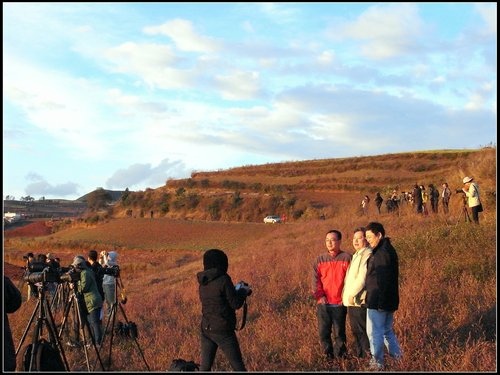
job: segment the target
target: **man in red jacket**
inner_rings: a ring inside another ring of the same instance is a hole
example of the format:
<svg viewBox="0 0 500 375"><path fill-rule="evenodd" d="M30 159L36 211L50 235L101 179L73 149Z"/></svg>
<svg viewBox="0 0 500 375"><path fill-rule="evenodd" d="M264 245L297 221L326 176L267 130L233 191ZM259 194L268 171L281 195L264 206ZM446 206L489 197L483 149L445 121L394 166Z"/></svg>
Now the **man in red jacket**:
<svg viewBox="0 0 500 375"><path fill-rule="evenodd" d="M325 242L328 252L318 256L313 265L313 289L312 293L317 302L317 314L320 340L323 351L329 361L339 357L344 357L346 353L346 322L347 308L342 305L342 292L344 285L344 279L352 256L348 253L341 250L342 233L337 230L329 230L326 235Z"/></svg>

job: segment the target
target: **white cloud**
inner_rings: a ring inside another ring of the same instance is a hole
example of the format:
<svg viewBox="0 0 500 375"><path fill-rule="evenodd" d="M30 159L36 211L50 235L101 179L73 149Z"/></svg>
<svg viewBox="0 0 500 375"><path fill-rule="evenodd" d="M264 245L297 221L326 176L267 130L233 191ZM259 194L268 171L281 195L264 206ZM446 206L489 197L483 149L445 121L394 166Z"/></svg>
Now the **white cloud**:
<svg viewBox="0 0 500 375"><path fill-rule="evenodd" d="M337 36L355 39L360 41L362 54L371 59L384 59L394 57L408 52L415 46L416 40L422 32L423 25L418 12L418 5L406 3L402 4L379 5L371 6L364 12L353 22L341 25L333 31Z"/></svg>
<svg viewBox="0 0 500 375"><path fill-rule="evenodd" d="M317 58L318 63L319 63L322 65L328 65L332 64L335 59L335 53L336 52L328 50L330 51L323 51Z"/></svg>
<svg viewBox="0 0 500 375"><path fill-rule="evenodd" d="M497 3L481 3L479 4L475 4L476 11L480 14L486 24L486 33L495 37L497 36Z"/></svg>
<svg viewBox="0 0 500 375"><path fill-rule="evenodd" d="M178 49L182 51L206 53L215 52L220 48L220 42L213 38L201 35L196 32L191 22L183 19L175 19L158 26L148 26L143 29L144 33L150 35L164 35L172 39Z"/></svg>
<svg viewBox="0 0 500 375"><path fill-rule="evenodd" d="M110 188L122 189L129 188L146 183L152 186L163 186L168 178L177 178L181 176L185 176L188 173L183 162L179 160L175 161L170 161L169 159L165 159L160 162L158 166L154 167L149 163L140 164L140 163L133 164L125 168L116 170L106 182L106 186Z"/></svg>
<svg viewBox="0 0 500 375"><path fill-rule="evenodd" d="M259 3L257 4L260 9L262 13L269 17L274 22L279 24L292 22L299 17L299 12L297 9L290 7L290 3L287 4L283 3L266 2L264 3Z"/></svg>
<svg viewBox="0 0 500 375"><path fill-rule="evenodd" d="M56 72L33 66L7 55L4 59L4 96L13 103L24 111L26 117L32 125L42 130L55 139L59 140L60 146L74 154L91 158L99 158L106 151L106 142L98 135L102 129L100 125L102 120L97 119L96 107L99 107L100 97L100 89L84 79L76 79L61 72Z"/></svg>
<svg viewBox="0 0 500 375"><path fill-rule="evenodd" d="M108 49L104 54L113 71L125 74L131 74L140 77L147 85L165 89L186 88L190 87L196 74L192 70L186 69L179 69L175 67L179 60L172 51L170 46L150 43L142 43L126 42L119 46Z"/></svg>
<svg viewBox="0 0 500 375"><path fill-rule="evenodd" d="M255 98L261 89L260 84L259 73L254 71L251 72L238 71L225 75L219 75L214 78L217 87L220 91L223 98L229 100L243 100Z"/></svg>
<svg viewBox="0 0 500 375"><path fill-rule="evenodd" d="M65 197L69 195L74 195L78 193L78 189L79 185L72 182L68 182L60 184L53 185L46 181L45 178L38 174L33 172L26 175L26 179L33 181L26 186L25 191L29 196L48 196Z"/></svg>

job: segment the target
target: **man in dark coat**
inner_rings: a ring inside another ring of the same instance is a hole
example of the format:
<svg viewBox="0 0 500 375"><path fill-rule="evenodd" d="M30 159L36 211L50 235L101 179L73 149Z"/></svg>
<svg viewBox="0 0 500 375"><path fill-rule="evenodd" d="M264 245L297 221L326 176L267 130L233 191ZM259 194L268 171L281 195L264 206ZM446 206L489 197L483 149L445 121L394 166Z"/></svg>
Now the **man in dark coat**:
<svg viewBox="0 0 500 375"><path fill-rule="evenodd" d="M399 289L398 282L399 272L398 257L395 249L392 245L389 238L385 237L385 230L381 223L371 222L366 227L366 238L372 249L372 253L367 262L367 271L365 280L367 313L367 335L370 342L370 349L372 357L370 365L372 370L382 370L384 365L384 345L386 346L390 356L397 359L401 359L401 349L393 328L394 312L399 308Z"/></svg>
<svg viewBox="0 0 500 375"><path fill-rule="evenodd" d="M5 300L4 309L4 371L16 371L16 358L13 338L8 319L8 313L13 313L19 309L22 303L22 297L20 292L17 288L7 276L4 276L4 302Z"/></svg>
<svg viewBox="0 0 500 375"><path fill-rule="evenodd" d="M228 267L228 258L222 250L216 249L210 249L205 252L203 259L204 271L198 273L197 277L199 284L199 295L202 305L201 340L201 358L200 371L210 371L213 364L218 347L220 347L235 371L246 371L237 337L235 332L236 326L236 315L235 311L243 306L246 297L251 293L250 289L243 289L236 290L231 278L227 273Z"/></svg>

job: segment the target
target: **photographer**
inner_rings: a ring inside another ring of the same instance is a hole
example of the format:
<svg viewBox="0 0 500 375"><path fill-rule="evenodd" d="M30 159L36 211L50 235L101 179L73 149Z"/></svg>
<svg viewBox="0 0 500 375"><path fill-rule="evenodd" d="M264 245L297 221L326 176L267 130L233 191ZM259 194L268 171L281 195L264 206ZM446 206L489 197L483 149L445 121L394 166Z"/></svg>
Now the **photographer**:
<svg viewBox="0 0 500 375"><path fill-rule="evenodd" d="M109 317L112 311L112 307L116 302L116 287L115 276L111 274L105 273L102 282L104 294L104 298L106 302L107 308L107 316ZM115 250L108 253L105 251L100 252L100 258L99 260L104 269L106 268L118 266L117 257L118 259L118 254Z"/></svg>
<svg viewBox="0 0 500 375"><path fill-rule="evenodd" d="M466 196L468 201L468 205L471 209L472 213L472 218L475 224L479 224L479 212L482 212L482 205L480 199L480 195L479 188L476 182L473 182L473 177L464 177L463 180L464 186L462 189Z"/></svg>
<svg viewBox="0 0 500 375"><path fill-rule="evenodd" d="M197 277L199 284L199 294L202 305L201 338L201 371L210 371L214 361L218 347L220 347L229 361L234 371L246 371L237 337L235 332L236 326L236 310L242 307L247 296L251 294L251 289L247 286L236 290L231 278L227 273L228 267L228 258L222 250L216 249L211 249L206 251L203 257L204 271L198 273Z"/></svg>
<svg viewBox="0 0 500 375"><path fill-rule="evenodd" d="M100 320L100 313L103 301L99 293L97 283L95 279L93 271L88 267L84 257L82 256L76 256L72 264L76 272L80 273L80 278L77 284L78 292L83 294L85 305L88 313L87 317L96 345L100 345L102 337L102 330Z"/></svg>
<svg viewBox="0 0 500 375"><path fill-rule="evenodd" d="M4 351L4 371L16 371L16 354L12 335L7 314L13 313L19 309L22 303L22 297L20 292L8 277L4 275L4 293L3 291L4 301Z"/></svg>

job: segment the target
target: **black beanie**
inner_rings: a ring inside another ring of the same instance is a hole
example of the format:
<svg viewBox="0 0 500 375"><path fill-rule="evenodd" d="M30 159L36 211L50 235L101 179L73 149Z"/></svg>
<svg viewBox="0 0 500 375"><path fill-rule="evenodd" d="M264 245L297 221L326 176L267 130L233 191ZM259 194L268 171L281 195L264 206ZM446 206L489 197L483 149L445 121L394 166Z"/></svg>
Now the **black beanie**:
<svg viewBox="0 0 500 375"><path fill-rule="evenodd" d="M203 260L204 270L207 270L211 268L216 268L225 273L227 272L228 268L228 259L226 255L222 250L216 249L211 249L204 252Z"/></svg>

